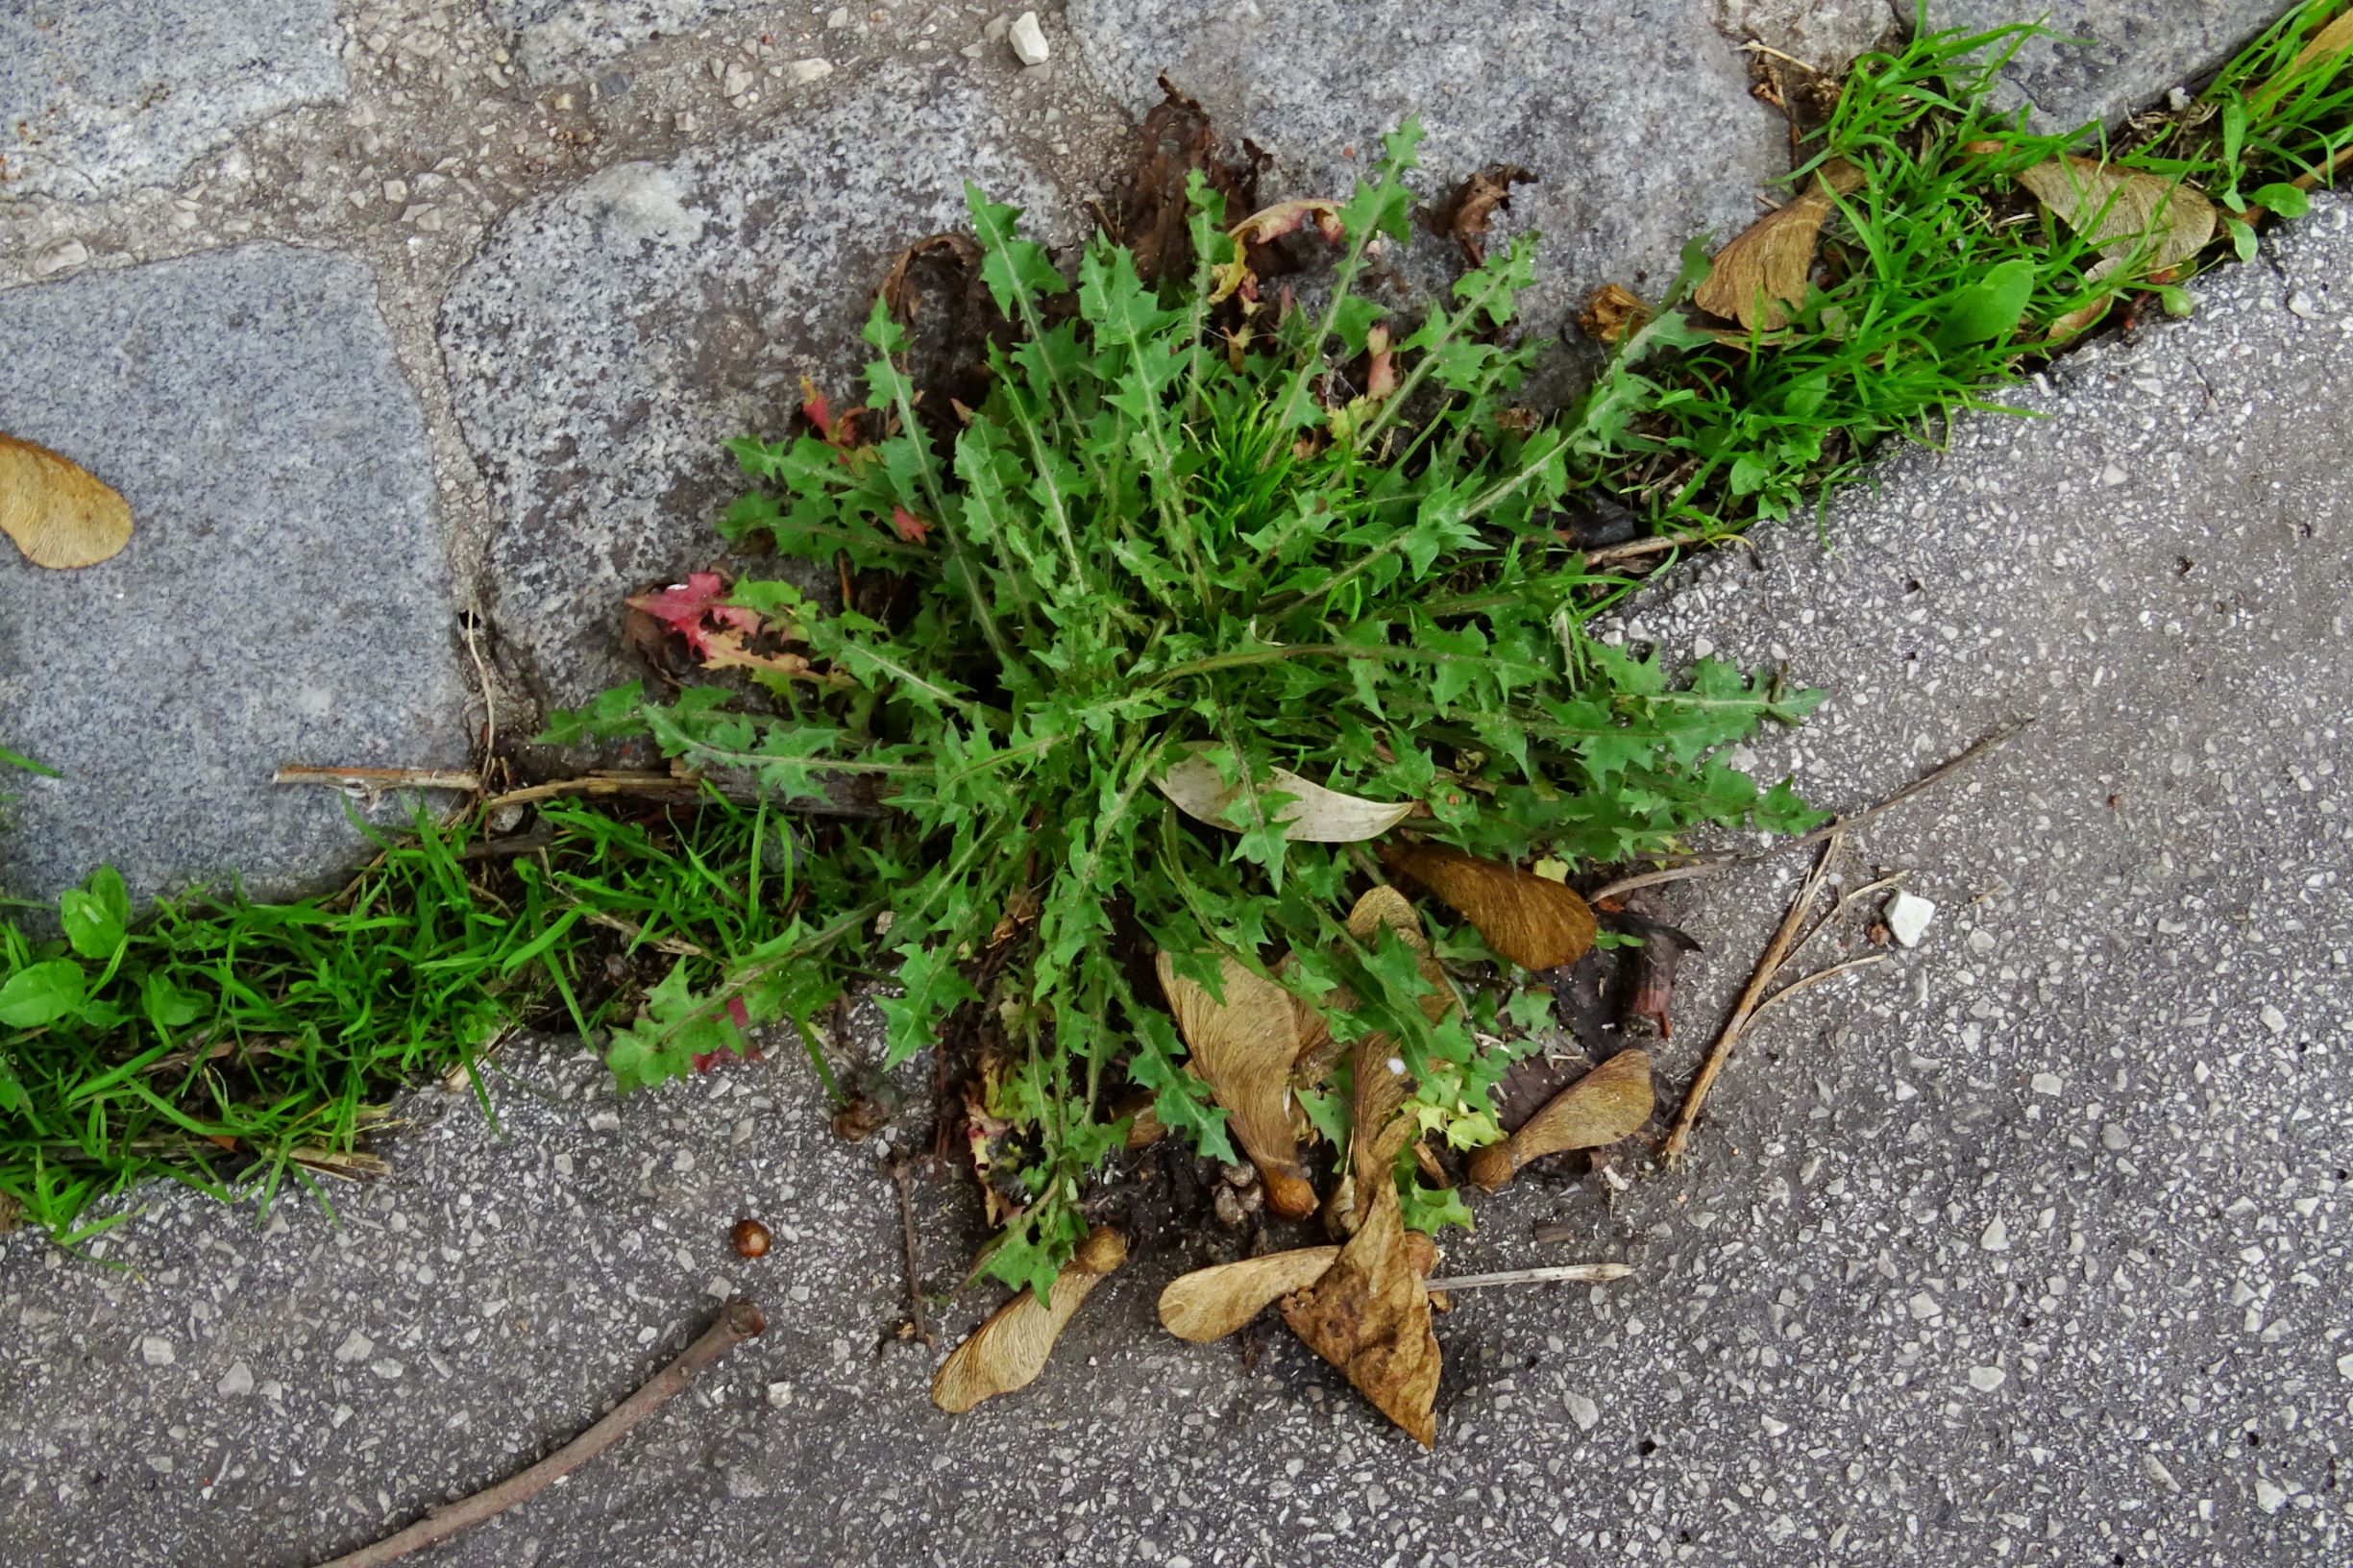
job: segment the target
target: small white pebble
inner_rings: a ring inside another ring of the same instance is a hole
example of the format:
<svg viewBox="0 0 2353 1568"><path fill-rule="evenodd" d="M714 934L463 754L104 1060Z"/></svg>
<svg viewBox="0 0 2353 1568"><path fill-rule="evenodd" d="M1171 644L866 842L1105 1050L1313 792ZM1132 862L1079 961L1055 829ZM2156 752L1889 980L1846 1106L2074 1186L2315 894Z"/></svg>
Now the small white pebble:
<svg viewBox="0 0 2353 1568"><path fill-rule="evenodd" d="M2006 1372L1999 1367L1988 1366L1975 1366L1969 1371L1968 1379L1973 1388L1980 1392L1991 1392L2000 1387L2006 1381Z"/></svg>
<svg viewBox="0 0 2353 1568"><path fill-rule="evenodd" d="M1761 1429L1770 1437L1777 1437L1785 1434L1791 1430L1789 1424L1768 1414L1761 1417Z"/></svg>
<svg viewBox="0 0 2353 1568"><path fill-rule="evenodd" d="M250 1368L242 1360L232 1363L216 1385L216 1390L220 1395L230 1397L241 1396L252 1392L255 1386L255 1378Z"/></svg>
<svg viewBox="0 0 2353 1568"><path fill-rule="evenodd" d="M772 1407L780 1409L790 1406L794 1396L794 1384L788 1382L774 1382L767 1384L766 1397L769 1404Z"/></svg>
<svg viewBox="0 0 2353 1568"><path fill-rule="evenodd" d="M1566 1410L1581 1431L1591 1432L1599 1422L1600 1412L1598 1406L1592 1399L1574 1389L1564 1391L1563 1401Z"/></svg>
<svg viewBox="0 0 2353 1568"><path fill-rule="evenodd" d="M1934 902L1900 889L1886 901L1881 913L1891 937L1900 945L1908 949L1917 947L1932 919L1937 907Z"/></svg>
<svg viewBox="0 0 2353 1568"><path fill-rule="evenodd" d="M1982 1250L1997 1253L2008 1250L2010 1243L2010 1237L2003 1220L1998 1214L1987 1225L1980 1237L1979 1245Z"/></svg>
<svg viewBox="0 0 2353 1568"><path fill-rule="evenodd" d="M2268 1031L2275 1035L2285 1034L2289 1027L2289 1021L2285 1016L2276 1006L2267 1003L2262 1008L2259 1015L2260 1020Z"/></svg>
<svg viewBox="0 0 2353 1568"><path fill-rule="evenodd" d="M2037 1094L2055 1097L2064 1093L2065 1084L2056 1074L2047 1071L2036 1073L2031 1080L2031 1087Z"/></svg>
<svg viewBox="0 0 2353 1568"><path fill-rule="evenodd" d="M339 1363L350 1364L362 1361L372 1355L375 1348L373 1341L355 1329L350 1332L334 1352L334 1358Z"/></svg>
<svg viewBox="0 0 2353 1568"><path fill-rule="evenodd" d="M2276 1514L2289 1501L2289 1494L2270 1482L2259 1479L2255 1483L2255 1499L2259 1507L2267 1514Z"/></svg>
<svg viewBox="0 0 2353 1568"><path fill-rule="evenodd" d="M147 1365L159 1367L172 1365L176 1360L176 1349L172 1341L159 1335L149 1335L143 1337L140 1343L140 1353Z"/></svg>
<svg viewBox="0 0 2353 1568"><path fill-rule="evenodd" d="M813 58L793 61L787 68L787 78L793 86L808 86L832 74L834 67L830 61L821 58Z"/></svg>
<svg viewBox="0 0 2353 1568"><path fill-rule="evenodd" d="M1022 12L1012 24L1008 37L1014 52L1023 65L1032 66L1045 63L1050 57L1050 49L1035 11Z"/></svg>

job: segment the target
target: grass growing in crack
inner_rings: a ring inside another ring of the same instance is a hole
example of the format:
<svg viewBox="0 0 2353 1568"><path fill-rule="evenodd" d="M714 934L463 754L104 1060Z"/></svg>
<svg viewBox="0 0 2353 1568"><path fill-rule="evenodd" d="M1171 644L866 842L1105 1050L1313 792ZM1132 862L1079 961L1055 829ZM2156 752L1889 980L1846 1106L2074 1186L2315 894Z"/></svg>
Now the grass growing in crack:
<svg viewBox="0 0 2353 1568"><path fill-rule="evenodd" d="M2091 129L2038 135L1990 99L1998 72L2038 28L1922 34L1901 49L1856 60L1831 111L1804 139L1793 191L1840 159L1861 172L1826 225L1810 288L1783 328L1742 334L1709 328L1685 306L1706 264L1695 248L1679 280L1638 336L1629 337L1573 422L1581 482L1634 501L1662 529L1717 538L1761 520L1790 516L1861 475L1865 458L1888 436L1930 440L1956 412L1979 408L2096 324L2113 306L2144 296L2176 314L2191 307L2180 282L2221 258L2253 256L2256 223L2305 211L2309 186L2326 181L2353 134L2353 83L2341 68L2353 35L2325 33L2338 4L2300 5L2240 55L2188 107L2140 117L2110 139ZM2117 266L2019 187L2020 173L2071 151L2212 196L2223 216L2214 241L2190 261L2161 268L2149 253Z"/></svg>
<svg viewBox="0 0 2353 1568"><path fill-rule="evenodd" d="M2353 112L2337 6L2302 5L2232 63L2189 108L2134 121L2107 148L2113 163L2206 190L2225 210L2216 244L2181 266L2117 265L2018 190L2018 176L2080 139L2036 135L1985 105L1992 69L2028 32L1931 36L1862 62L1804 146L1807 171L1842 158L1863 172L1826 226L1814 284L1785 326L1727 342L1682 306L1701 266L1628 337L1590 397L1552 423L1509 406L1529 355L1504 345L1528 252L1504 254L1422 320L1387 321L1348 288L1370 247L1401 233L1408 143L1348 205L1292 214L1340 233L1339 285L1314 315L1236 317L1237 251L1205 190L1191 224L1195 270L1147 285L1116 248L1096 247L1072 288L997 207L976 204L987 288L1003 315L991 399L960 421L910 383L889 315L874 319L873 409L841 419L837 437L739 449L763 491L732 514L734 531L899 582L870 613L821 614L783 583L736 583L707 643L773 689L764 704L714 685L661 703L628 690L557 724L572 737L640 730L696 765L757 773L779 802L854 773L898 808L889 822L814 825L723 800L629 819L551 804L528 854L491 853L473 819L421 826L336 898L285 904L195 897L135 923L109 872L61 902L62 940L0 925L0 1193L64 1237L92 1199L158 1174L213 1190L335 1166L395 1084L465 1066L502 1031L538 1020L602 1034L624 1085L657 1083L776 1018L808 1024L853 978L896 976L892 1054L961 1034L982 1038L982 1113L1006 1130L1016 1216L991 1266L1007 1280L1042 1279L1079 1233L1088 1175L1119 1139L1113 1086L1140 1084L1164 1120L1213 1153L1233 1154L1136 959L1164 945L1204 978L1221 951L1262 970L1284 947L1303 958L1286 983L1364 998L1335 1029L1396 1035L1430 1125L1474 1142L1509 1020L1491 998L1467 1022L1428 1023L1409 954L1347 941L1335 915L1370 865L1356 849L1286 842L1280 794L1242 789L1229 821L1204 827L1162 804L1153 778L1195 746L1237 786L1283 769L1374 797L1425 802L1416 830L1492 855L1613 860L1656 849L1702 821L1798 822L1798 805L1709 760L1716 747L1800 703L1714 665L1676 693L1654 667L1586 643L1579 625L1615 588L1554 547L1548 507L1590 492L1633 498L1662 528L1715 537L1800 508L1855 474L1873 445L1981 405L2125 299L2182 307L2181 279L2234 253L2334 172ZM1411 1213L1438 1224L1450 1204L1401 1172Z"/></svg>
<svg viewBox="0 0 2353 1568"><path fill-rule="evenodd" d="M624 821L566 803L544 806L532 853L489 855L469 822L420 821L416 838L392 845L338 896L282 904L201 894L166 903L135 923L120 876L104 870L60 902L62 940L37 942L12 923L0 932L0 1189L31 1220L64 1235L92 1200L157 1175L224 1194L233 1172L272 1194L287 1176L340 1168L390 1089L462 1068L482 1091L477 1054L522 1020L567 1023L588 1035L638 1002L631 981L639 955L652 955L686 982L713 982L793 931L792 834L778 816L716 799L678 820Z"/></svg>

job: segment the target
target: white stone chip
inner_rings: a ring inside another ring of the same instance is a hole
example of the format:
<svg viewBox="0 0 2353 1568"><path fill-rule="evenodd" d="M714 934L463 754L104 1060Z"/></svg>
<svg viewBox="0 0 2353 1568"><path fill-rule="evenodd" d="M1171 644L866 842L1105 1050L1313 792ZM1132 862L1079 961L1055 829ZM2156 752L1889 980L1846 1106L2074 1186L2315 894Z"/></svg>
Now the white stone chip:
<svg viewBox="0 0 2353 1568"><path fill-rule="evenodd" d="M2266 1480L2258 1480L2254 1485L2255 1499L2258 1506L2266 1514L2275 1514L2289 1502L2289 1494L2277 1485Z"/></svg>
<svg viewBox="0 0 2353 1568"><path fill-rule="evenodd" d="M1917 947L1934 916L1937 907L1934 902L1900 888L1882 907L1882 917L1893 939L1906 949Z"/></svg>
<svg viewBox="0 0 2353 1568"><path fill-rule="evenodd" d="M1564 1392L1563 1400L1566 1410L1581 1431L1591 1432L1600 1421L1600 1409L1594 1401L1577 1390L1571 1389Z"/></svg>
<svg viewBox="0 0 2353 1568"><path fill-rule="evenodd" d="M140 1353L147 1365L159 1367L172 1365L176 1360L176 1349L172 1341L159 1335L150 1335L142 1337L140 1344Z"/></svg>
<svg viewBox="0 0 2353 1568"><path fill-rule="evenodd" d="M2006 1381L2006 1373L2002 1368L1992 1366L1977 1366L1970 1369L1967 1378L1973 1388L1980 1392L1991 1392L1999 1388Z"/></svg>
<svg viewBox="0 0 2353 1568"><path fill-rule="evenodd" d="M2259 1015L2260 1020L2268 1031L2275 1035L2285 1034L2289 1027L2289 1021L2285 1015L2274 1005L2267 1003L2261 1008Z"/></svg>
<svg viewBox="0 0 2353 1568"><path fill-rule="evenodd" d="M216 1391L223 1396L234 1397L251 1393L255 1387L255 1378L250 1368L244 1361L240 1360L232 1363L216 1384Z"/></svg>
<svg viewBox="0 0 2353 1568"><path fill-rule="evenodd" d="M2053 1097L2061 1096L2065 1090L2064 1082L2056 1074L2047 1071L2034 1074L2030 1086L2037 1094Z"/></svg>
<svg viewBox="0 0 2353 1568"><path fill-rule="evenodd" d="M830 61L821 58L810 58L792 62L787 68L787 79L793 86L808 86L832 74L834 67Z"/></svg>
<svg viewBox="0 0 2353 1568"><path fill-rule="evenodd" d="M1761 1417L1761 1428L1768 1437L1777 1437L1786 1434L1791 1429L1789 1424L1768 1414Z"/></svg>
<svg viewBox="0 0 2353 1568"><path fill-rule="evenodd" d="M2339 1358L2335 1364L2340 1375L2348 1381L2353 1381L2353 1352Z"/></svg>
<svg viewBox="0 0 2353 1568"><path fill-rule="evenodd" d="M1011 25L1008 37L1014 52L1022 64L1032 66L1045 63L1050 57L1050 49L1035 11L1022 12Z"/></svg>
<svg viewBox="0 0 2353 1568"><path fill-rule="evenodd" d="M1982 1250L1997 1253L2008 1250L2010 1243L2010 1237L2003 1220L1998 1214L1988 1223L1980 1237L1979 1245Z"/></svg>
<svg viewBox="0 0 2353 1568"><path fill-rule="evenodd" d="M356 1329L350 1332L334 1352L334 1358L339 1363L350 1364L364 1361L374 1353L374 1342Z"/></svg>

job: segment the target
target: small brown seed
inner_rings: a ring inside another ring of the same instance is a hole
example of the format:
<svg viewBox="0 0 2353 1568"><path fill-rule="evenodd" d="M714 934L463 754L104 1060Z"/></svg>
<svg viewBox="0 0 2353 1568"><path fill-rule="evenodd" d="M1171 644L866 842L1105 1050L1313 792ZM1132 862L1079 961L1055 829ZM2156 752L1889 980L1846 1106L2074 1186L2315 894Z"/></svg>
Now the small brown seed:
<svg viewBox="0 0 2353 1568"><path fill-rule="evenodd" d="M763 1257L770 1251L771 1235L767 1227L756 1220L747 1218L738 1222L732 1233L733 1246L739 1255L746 1258Z"/></svg>

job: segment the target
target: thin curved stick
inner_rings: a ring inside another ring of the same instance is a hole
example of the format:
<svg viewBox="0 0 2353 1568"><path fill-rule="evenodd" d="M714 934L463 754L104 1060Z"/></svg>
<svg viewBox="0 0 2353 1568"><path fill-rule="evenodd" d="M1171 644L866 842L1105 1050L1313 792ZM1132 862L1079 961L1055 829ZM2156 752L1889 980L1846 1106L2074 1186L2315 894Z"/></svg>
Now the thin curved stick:
<svg viewBox="0 0 2353 1568"><path fill-rule="evenodd" d="M527 1501L601 1454L680 1391L696 1373L720 1359L737 1344L764 1332L765 1321L757 1308L748 1302L731 1302L716 1321L679 1356L578 1437L528 1468L467 1499L435 1510L394 1535L324 1564L320 1568L377 1568L446 1539Z"/></svg>

